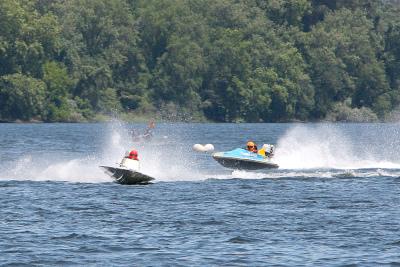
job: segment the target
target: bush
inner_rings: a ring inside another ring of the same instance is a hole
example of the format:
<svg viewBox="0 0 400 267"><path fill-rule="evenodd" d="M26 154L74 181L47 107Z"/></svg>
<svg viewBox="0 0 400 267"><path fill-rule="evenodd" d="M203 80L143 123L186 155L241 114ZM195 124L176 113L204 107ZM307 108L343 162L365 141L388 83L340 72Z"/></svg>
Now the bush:
<svg viewBox="0 0 400 267"><path fill-rule="evenodd" d="M338 103L334 104L332 111L326 116L326 120L331 121L354 122L374 122L378 121L378 116L370 109L365 107L357 108L352 108L348 105L345 103L340 102L342 103Z"/></svg>
<svg viewBox="0 0 400 267"><path fill-rule="evenodd" d="M17 73L15 74L7 75L0 77L0 114L3 120L15 120L19 119L26 120L37 119L41 120L44 116L45 98L45 90L46 86L43 81Z"/></svg>

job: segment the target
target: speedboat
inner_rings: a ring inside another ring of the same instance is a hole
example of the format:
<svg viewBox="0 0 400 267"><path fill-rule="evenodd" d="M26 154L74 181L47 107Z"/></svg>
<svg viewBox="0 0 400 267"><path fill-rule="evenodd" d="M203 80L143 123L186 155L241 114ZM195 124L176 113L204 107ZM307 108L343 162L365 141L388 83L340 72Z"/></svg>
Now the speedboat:
<svg viewBox="0 0 400 267"><path fill-rule="evenodd" d="M143 184L149 184L152 180L156 180L154 178L140 172L136 171L123 167L99 166L104 169L105 173L112 177L117 183L122 184L128 185Z"/></svg>
<svg viewBox="0 0 400 267"><path fill-rule="evenodd" d="M231 151L223 152L217 152L212 154L213 159L215 160L223 166L227 168L243 170L253 170L278 168L279 166L275 163L273 163L270 157L266 157L246 150L241 148L238 148Z"/></svg>
<svg viewBox="0 0 400 267"><path fill-rule="evenodd" d="M106 166L99 166L104 169L105 173L114 178L117 183L122 184L130 185L139 184L149 184L154 178L140 172L139 173L140 168L140 164L138 160L131 159L125 156L121 162L118 167Z"/></svg>

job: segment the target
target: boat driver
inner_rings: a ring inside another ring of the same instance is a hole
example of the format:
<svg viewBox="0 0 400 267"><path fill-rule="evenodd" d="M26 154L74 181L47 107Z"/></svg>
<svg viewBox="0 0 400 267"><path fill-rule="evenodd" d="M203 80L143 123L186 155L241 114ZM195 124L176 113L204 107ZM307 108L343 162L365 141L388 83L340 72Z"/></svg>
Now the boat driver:
<svg viewBox="0 0 400 267"><path fill-rule="evenodd" d="M138 152L135 150L131 150L127 158L134 160L139 161L138 156Z"/></svg>
<svg viewBox="0 0 400 267"><path fill-rule="evenodd" d="M121 167L124 167L133 171L139 171L140 169L140 165L138 156L138 152L135 150L131 150L124 158L120 164Z"/></svg>
<svg viewBox="0 0 400 267"><path fill-rule="evenodd" d="M258 152L257 146L254 142L250 141L248 142L247 143L247 147L246 149L251 152L256 153Z"/></svg>

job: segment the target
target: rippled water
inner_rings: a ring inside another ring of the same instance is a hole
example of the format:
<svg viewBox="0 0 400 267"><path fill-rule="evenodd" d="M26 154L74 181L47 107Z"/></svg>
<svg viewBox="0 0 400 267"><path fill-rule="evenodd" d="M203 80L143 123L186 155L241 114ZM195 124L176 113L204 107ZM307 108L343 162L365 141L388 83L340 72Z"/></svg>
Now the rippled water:
<svg viewBox="0 0 400 267"><path fill-rule="evenodd" d="M146 125L114 123L105 124L0 124L0 265L113 265L148 266L160 265L221 266L333 266L349 265L360 266L400 265L400 165L398 124L158 124L152 141L134 143L129 136L129 129L143 130ZM243 146L248 139L277 145L276 162L282 167L277 170L256 172L230 171L220 166L207 155L195 153L190 149L194 143L213 143L218 151ZM124 186L116 184L97 167L102 164L114 164L132 146L139 150L143 171L155 177L156 183L146 186Z"/></svg>

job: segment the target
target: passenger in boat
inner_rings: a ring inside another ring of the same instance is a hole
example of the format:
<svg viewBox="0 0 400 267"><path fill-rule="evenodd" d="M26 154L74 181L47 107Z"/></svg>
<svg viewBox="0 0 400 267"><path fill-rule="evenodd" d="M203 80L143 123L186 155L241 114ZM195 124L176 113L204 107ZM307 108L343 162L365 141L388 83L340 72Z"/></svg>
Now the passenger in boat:
<svg viewBox="0 0 400 267"><path fill-rule="evenodd" d="M260 150L259 149L258 154L263 155L261 156L272 158L272 157L274 153L274 146L269 144L264 144Z"/></svg>
<svg viewBox="0 0 400 267"><path fill-rule="evenodd" d="M247 143L247 150L251 152L256 153L258 152L257 146L254 142L250 141L248 142Z"/></svg>
<svg viewBox="0 0 400 267"><path fill-rule="evenodd" d="M127 156L126 155L122 161L121 160L120 166L135 171L139 171L140 167L139 159L138 156L138 152L135 150L131 150Z"/></svg>

